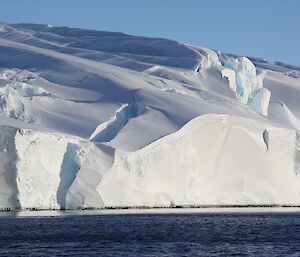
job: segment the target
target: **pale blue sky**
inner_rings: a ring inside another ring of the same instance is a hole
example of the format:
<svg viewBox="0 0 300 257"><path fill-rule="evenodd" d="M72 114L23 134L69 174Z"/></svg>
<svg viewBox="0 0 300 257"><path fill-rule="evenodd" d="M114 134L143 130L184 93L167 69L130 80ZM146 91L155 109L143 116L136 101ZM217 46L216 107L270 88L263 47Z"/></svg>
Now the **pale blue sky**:
<svg viewBox="0 0 300 257"><path fill-rule="evenodd" d="M300 0L180 0L50 0L0 0L0 21L11 23L26 22L89 28L101 30L118 31L138 35L161 37L174 39L185 43L189 43L243 55L263 57L271 61L277 60L293 64L300 65Z"/></svg>

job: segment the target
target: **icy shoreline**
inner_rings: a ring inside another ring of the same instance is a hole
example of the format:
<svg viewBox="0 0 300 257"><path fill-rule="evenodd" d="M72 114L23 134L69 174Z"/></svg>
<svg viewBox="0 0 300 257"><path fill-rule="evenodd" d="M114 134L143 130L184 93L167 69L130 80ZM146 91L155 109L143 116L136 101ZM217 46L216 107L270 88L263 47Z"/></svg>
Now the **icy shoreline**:
<svg viewBox="0 0 300 257"><path fill-rule="evenodd" d="M32 217L63 217L101 215L99 216L106 215L170 215L193 214L249 214L286 213L300 213L300 206L253 206L249 207L244 206L234 207L230 206L226 207L207 207L197 207L189 208L185 207L179 208L133 208L111 209L107 208L103 209L85 210L37 210L33 211L23 210L0 211L0 219L9 217L13 218Z"/></svg>

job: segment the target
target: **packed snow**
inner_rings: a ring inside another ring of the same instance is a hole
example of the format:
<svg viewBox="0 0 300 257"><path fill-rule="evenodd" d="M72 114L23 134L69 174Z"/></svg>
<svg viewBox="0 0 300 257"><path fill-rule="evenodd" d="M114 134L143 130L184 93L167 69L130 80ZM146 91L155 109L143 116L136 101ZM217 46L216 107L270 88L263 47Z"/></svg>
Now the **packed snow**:
<svg viewBox="0 0 300 257"><path fill-rule="evenodd" d="M0 24L0 186L0 206L1 210L14 209L73 209L133 207L160 207L218 205L300 205L300 86L299 67L278 62L272 64L261 58L239 56L165 39L134 36L118 33L33 24Z"/></svg>

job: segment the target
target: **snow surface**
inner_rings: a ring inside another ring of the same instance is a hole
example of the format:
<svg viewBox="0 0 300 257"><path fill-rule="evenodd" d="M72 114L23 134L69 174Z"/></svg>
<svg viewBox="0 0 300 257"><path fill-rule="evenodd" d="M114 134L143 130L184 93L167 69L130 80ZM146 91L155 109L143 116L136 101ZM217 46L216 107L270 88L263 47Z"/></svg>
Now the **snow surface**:
<svg viewBox="0 0 300 257"><path fill-rule="evenodd" d="M222 53L206 48L182 44L168 39L139 37L118 33L33 24L8 24L0 23L0 160L0 208L33 209L68 209L141 206L216 205L279 204L298 205L300 200L299 169L300 92L299 67L278 62L271 64L262 58L245 57Z"/></svg>

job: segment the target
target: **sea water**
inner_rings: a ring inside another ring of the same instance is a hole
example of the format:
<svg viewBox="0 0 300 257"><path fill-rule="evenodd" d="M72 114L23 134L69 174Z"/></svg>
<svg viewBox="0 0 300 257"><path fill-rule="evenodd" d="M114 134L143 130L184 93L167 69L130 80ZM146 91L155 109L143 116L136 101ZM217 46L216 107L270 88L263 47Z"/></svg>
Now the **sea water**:
<svg viewBox="0 0 300 257"><path fill-rule="evenodd" d="M0 213L0 256L232 256L300 256L300 213L298 209L281 210L275 209L249 209L226 209L148 210L98 211L66 212L32 212Z"/></svg>

